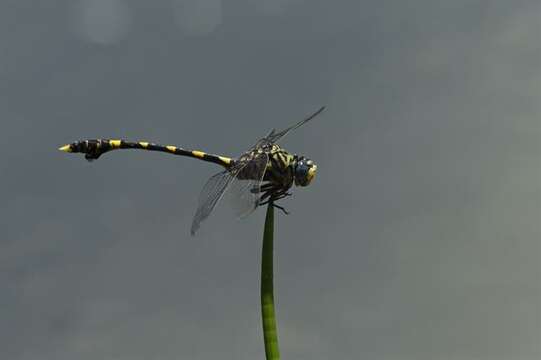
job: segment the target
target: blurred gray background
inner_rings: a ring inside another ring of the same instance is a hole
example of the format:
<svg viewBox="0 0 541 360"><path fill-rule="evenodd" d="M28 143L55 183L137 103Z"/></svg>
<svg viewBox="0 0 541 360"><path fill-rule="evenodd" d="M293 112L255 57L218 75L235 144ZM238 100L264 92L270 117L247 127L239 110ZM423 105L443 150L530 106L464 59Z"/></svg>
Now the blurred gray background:
<svg viewBox="0 0 541 360"><path fill-rule="evenodd" d="M105 137L152 141L236 156L273 127L284 128L325 104L325 113L281 142L287 150L314 158L320 169L314 183L283 202L292 215L277 214L275 247L277 312L283 359L538 360L541 356L541 99L541 3L537 1L458 1L186 0L115 0L37 1L5 0L0 3L0 187L2 235L0 241L0 358L8 360L63 359L263 359L259 303L259 270L263 209L243 221L236 221L224 203L193 238L188 232L200 188L217 167L190 159L133 151L111 153L90 165L79 156L57 152L57 146L79 139Z"/></svg>

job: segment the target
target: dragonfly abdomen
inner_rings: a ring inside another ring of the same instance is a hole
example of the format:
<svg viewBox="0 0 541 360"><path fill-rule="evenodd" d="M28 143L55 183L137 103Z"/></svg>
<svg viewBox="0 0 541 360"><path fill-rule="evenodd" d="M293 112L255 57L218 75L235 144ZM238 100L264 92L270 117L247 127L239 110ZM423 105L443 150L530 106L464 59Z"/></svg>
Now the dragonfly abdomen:
<svg viewBox="0 0 541 360"><path fill-rule="evenodd" d="M119 149L137 149L142 150L163 152L175 155L190 157L217 164L228 168L233 165L233 159L227 157L210 154L202 151L194 150L188 150L172 145L162 145L144 141L134 142L117 139L91 139L79 141L60 147L59 150L74 153L84 153L87 160L91 161L97 159L106 152Z"/></svg>

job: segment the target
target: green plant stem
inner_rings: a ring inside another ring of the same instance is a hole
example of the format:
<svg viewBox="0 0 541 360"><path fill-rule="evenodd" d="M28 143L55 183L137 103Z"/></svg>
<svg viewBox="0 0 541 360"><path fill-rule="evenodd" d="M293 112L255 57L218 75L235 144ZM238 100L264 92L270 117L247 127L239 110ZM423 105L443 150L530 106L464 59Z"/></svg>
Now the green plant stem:
<svg viewBox="0 0 541 360"><path fill-rule="evenodd" d="M263 238L261 276L261 298L262 320L266 360L280 360L275 314L274 305L273 274L273 244L274 222L274 208L272 202L269 202L267 208Z"/></svg>

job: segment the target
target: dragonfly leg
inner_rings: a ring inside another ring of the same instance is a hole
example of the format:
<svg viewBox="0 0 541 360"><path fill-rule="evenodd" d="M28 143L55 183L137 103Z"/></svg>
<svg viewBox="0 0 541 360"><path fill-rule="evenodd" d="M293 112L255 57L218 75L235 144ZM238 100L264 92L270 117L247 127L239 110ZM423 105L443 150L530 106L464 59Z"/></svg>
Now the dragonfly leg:
<svg viewBox="0 0 541 360"><path fill-rule="evenodd" d="M274 186L263 192L265 193L261 196L260 200L264 200L266 199L273 200L277 200L283 198L283 197L291 195L292 194L287 193L287 189L286 191L282 190L279 190L282 188Z"/></svg>
<svg viewBox="0 0 541 360"><path fill-rule="evenodd" d="M268 183L259 187L255 186L249 191L254 194L265 192L266 192L269 190L274 188L274 186L272 183Z"/></svg>
<svg viewBox="0 0 541 360"><path fill-rule="evenodd" d="M289 212L283 207L273 203L272 206L281 210L284 214L289 215Z"/></svg>
<svg viewBox="0 0 541 360"><path fill-rule="evenodd" d="M264 193L261 197L260 200L264 200L268 198L272 198L274 194L275 194L277 189L273 187L268 190L264 191Z"/></svg>
<svg viewBox="0 0 541 360"><path fill-rule="evenodd" d="M274 201L279 200L286 197L293 195L286 190L281 190L273 194L272 198Z"/></svg>
<svg viewBox="0 0 541 360"><path fill-rule="evenodd" d="M269 199L265 201L259 203L258 206L262 206L267 204L270 203L271 200Z"/></svg>
<svg viewBox="0 0 541 360"><path fill-rule="evenodd" d="M279 190L277 189L280 189L275 187L267 191L261 196L261 200L265 200L258 205L260 206L265 205L271 203L273 207L280 209L284 214L288 215L289 213L285 208L281 206L274 203L276 201L281 199L293 195L286 190L283 189Z"/></svg>
<svg viewBox="0 0 541 360"><path fill-rule="evenodd" d="M274 201L277 199L269 199L259 204L259 206L262 206L271 203L272 200L272 206L281 210L284 214L289 215L289 212L283 207L274 203Z"/></svg>

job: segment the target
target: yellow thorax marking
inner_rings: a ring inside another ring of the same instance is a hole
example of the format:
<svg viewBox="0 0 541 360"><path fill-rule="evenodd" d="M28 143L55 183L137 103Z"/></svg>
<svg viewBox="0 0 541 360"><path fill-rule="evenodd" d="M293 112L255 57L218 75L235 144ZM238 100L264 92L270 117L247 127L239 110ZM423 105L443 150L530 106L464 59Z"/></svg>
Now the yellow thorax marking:
<svg viewBox="0 0 541 360"><path fill-rule="evenodd" d="M149 143L147 142L139 142L139 143L143 148L147 148L149 145Z"/></svg>
<svg viewBox="0 0 541 360"><path fill-rule="evenodd" d="M174 146L169 146L171 145L165 147L169 150L169 151L174 153L174 151L175 153L177 148Z"/></svg>
<svg viewBox="0 0 541 360"><path fill-rule="evenodd" d="M110 140L109 143L111 147L116 148L120 147L121 143L121 140Z"/></svg>
<svg viewBox="0 0 541 360"><path fill-rule="evenodd" d="M284 155L287 166L288 166L292 163L293 159L293 155L292 155L288 153L287 153Z"/></svg>
<svg viewBox="0 0 541 360"><path fill-rule="evenodd" d="M205 153L201 151L192 151L192 154L197 157L202 158L204 157Z"/></svg>
<svg viewBox="0 0 541 360"><path fill-rule="evenodd" d="M271 155L285 167L289 166L292 160L293 156L286 151L278 147L277 149L271 152Z"/></svg>

